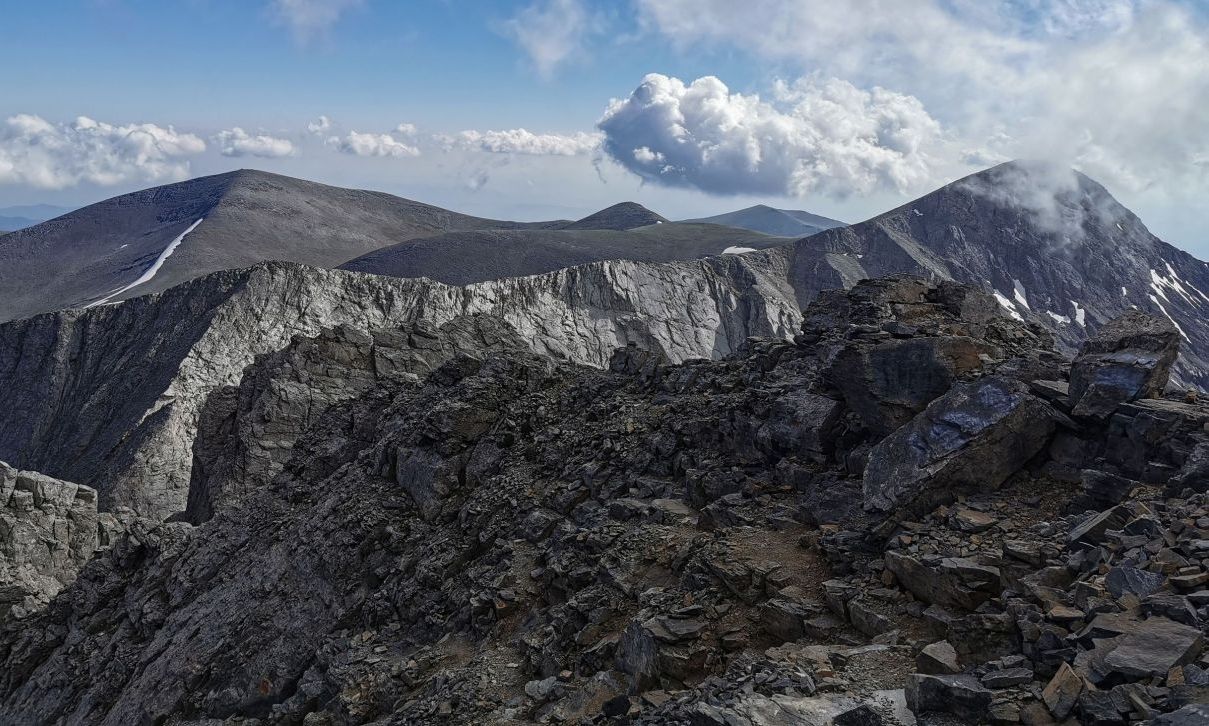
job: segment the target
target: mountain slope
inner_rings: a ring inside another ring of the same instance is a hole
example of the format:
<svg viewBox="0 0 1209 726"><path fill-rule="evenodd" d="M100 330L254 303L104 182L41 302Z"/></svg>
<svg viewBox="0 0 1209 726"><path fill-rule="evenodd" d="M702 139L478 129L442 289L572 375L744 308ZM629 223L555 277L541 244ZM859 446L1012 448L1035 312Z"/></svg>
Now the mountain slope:
<svg viewBox="0 0 1209 726"><path fill-rule="evenodd" d="M845 226L845 223L800 210L788 210L778 209L764 205L756 205L747 208L714 216L686 221L691 222L716 224L756 231L771 235L787 237L802 237L811 235L827 229Z"/></svg>
<svg viewBox="0 0 1209 726"><path fill-rule="evenodd" d="M1039 163L1011 162L962 179L910 203L862 223L826 231L794 243L790 280L803 306L822 289L852 285L860 279L902 272L956 280L992 289L1008 313L1036 321L1051 330L1068 351L1110 319L1131 308L1170 318L1179 328L1185 340L1176 382L1209 384L1209 265L1151 235L1139 218L1114 199L1104 187L1084 175Z"/></svg>
<svg viewBox="0 0 1209 726"><path fill-rule="evenodd" d="M14 319L52 310L111 301L162 290L212 271L243 268L271 258L327 267L331 267L388 244L456 229L520 228L543 226L482 219L377 192L344 189L257 171L243 170L145 190L104 201L4 237L0 246L0 320Z"/></svg>
<svg viewBox="0 0 1209 726"><path fill-rule="evenodd" d="M662 223L628 230L592 229L459 231L428 238L412 240L376 250L342 265L340 269L401 277L427 277L450 284L461 285L487 280L538 274L590 262L615 259L655 262L695 259L720 254L730 248L761 249L787 243L784 239L717 225L677 223Z"/></svg>

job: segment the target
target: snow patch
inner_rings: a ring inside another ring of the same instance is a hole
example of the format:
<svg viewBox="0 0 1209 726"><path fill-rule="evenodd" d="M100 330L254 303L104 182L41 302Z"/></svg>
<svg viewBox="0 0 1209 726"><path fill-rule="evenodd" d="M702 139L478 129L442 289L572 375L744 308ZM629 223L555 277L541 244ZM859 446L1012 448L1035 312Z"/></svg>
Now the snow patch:
<svg viewBox="0 0 1209 726"><path fill-rule="evenodd" d="M163 250L152 264L133 282L111 293L105 297L88 304L84 308L89 308L106 303L113 298L153 279L166 261L183 241L185 237L195 229L205 218L197 220L179 235Z"/></svg>
<svg viewBox="0 0 1209 726"><path fill-rule="evenodd" d="M1128 293L1127 289L1123 286L1121 289L1122 296L1126 296L1129 294Z"/></svg>
<svg viewBox="0 0 1209 726"><path fill-rule="evenodd" d="M1045 313L1057 322L1065 324L1071 324L1071 318L1067 316L1061 315L1047 310Z"/></svg>
<svg viewBox="0 0 1209 726"><path fill-rule="evenodd" d="M1013 295L1016 301L1022 305L1027 309L1031 309L1026 296L1027 291L1021 283L1017 280L1013 279L1014 288L1013 291Z"/></svg>
<svg viewBox="0 0 1209 726"><path fill-rule="evenodd" d="M1155 295L1149 295L1150 299L1171 322L1180 334L1186 340L1190 340L1176 320L1170 315Z"/></svg>
<svg viewBox="0 0 1209 726"><path fill-rule="evenodd" d="M1169 263L1164 263L1171 277L1161 275L1154 269L1150 270L1151 281L1150 285L1153 291L1169 303L1171 299L1164 293L1164 288L1171 290L1179 294L1190 304L1200 306L1198 302L1192 297L1184 287L1182 281Z"/></svg>
<svg viewBox="0 0 1209 726"><path fill-rule="evenodd" d="M731 254L733 255L744 254L757 251L755 248L739 246L730 246L723 250L722 254Z"/></svg>
<svg viewBox="0 0 1209 726"><path fill-rule="evenodd" d="M1085 321L1086 309L1082 308L1078 301L1070 300L1075 309L1075 322L1082 327L1086 327Z"/></svg>
<svg viewBox="0 0 1209 726"><path fill-rule="evenodd" d="M921 212L917 209L912 209L912 211L915 215L920 217L924 216L922 212Z"/></svg>
<svg viewBox="0 0 1209 726"><path fill-rule="evenodd" d="M1023 322L1023 318L1017 310L1014 303L996 290L992 288L992 294L1002 307L1008 312L1010 316L1018 321Z"/></svg>

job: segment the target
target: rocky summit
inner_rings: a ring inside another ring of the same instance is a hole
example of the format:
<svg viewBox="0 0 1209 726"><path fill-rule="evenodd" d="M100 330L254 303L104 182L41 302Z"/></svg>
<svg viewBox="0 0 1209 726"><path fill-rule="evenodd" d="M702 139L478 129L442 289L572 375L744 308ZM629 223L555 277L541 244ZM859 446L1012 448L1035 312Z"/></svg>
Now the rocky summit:
<svg viewBox="0 0 1209 726"><path fill-rule="evenodd" d="M172 516L98 515L95 490L33 473L0 467L0 722L20 724L689 724L696 726L899 724L1205 724L1209 695L1209 406L1168 384L1184 337L1167 318L1132 312L1101 325L1072 358L1057 350L1052 333L973 286L894 275L822 293L805 309L797 336L750 337L711 360L642 343L655 334L631 334L609 355L557 355L540 340L575 341L468 304L440 316L391 314L391 299L407 286L370 288L384 313L310 319L276 345L189 389L189 423L114 438L133 459L153 434L191 449L186 504ZM193 364L161 374L167 380L202 380L217 358L196 353ZM232 308L215 302L200 330ZM116 462L146 478L158 470Z"/></svg>

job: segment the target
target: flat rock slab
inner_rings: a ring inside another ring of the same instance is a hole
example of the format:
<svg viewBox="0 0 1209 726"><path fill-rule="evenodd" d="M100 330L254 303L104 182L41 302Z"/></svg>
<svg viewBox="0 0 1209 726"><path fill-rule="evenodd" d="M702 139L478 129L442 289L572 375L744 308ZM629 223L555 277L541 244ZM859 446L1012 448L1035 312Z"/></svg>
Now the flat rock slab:
<svg viewBox="0 0 1209 726"><path fill-rule="evenodd" d="M864 474L863 488L865 508L883 512L903 507L911 511L924 511L963 492L994 490L1045 446L1054 430L1056 413L1018 381L990 376L979 381L959 384L930 404L922 413L878 443L872 450Z"/></svg>

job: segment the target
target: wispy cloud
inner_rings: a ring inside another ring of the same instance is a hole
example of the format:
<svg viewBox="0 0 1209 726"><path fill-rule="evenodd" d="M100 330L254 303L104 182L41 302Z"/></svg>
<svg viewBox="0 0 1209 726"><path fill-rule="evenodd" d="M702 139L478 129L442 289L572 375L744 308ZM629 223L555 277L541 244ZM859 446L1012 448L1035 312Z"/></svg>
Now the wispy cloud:
<svg viewBox="0 0 1209 726"><path fill-rule="evenodd" d="M306 43L325 32L350 10L361 5L364 0L270 0L270 10L276 21L290 28L297 40Z"/></svg>
<svg viewBox="0 0 1209 726"><path fill-rule="evenodd" d="M148 123L116 125L81 116L71 123L52 123L36 115L19 114L6 119L0 127L0 183L22 184L45 189L60 189L84 183L112 185L133 181L151 181L186 178L190 172L187 157L205 152L206 144L199 136Z"/></svg>
<svg viewBox="0 0 1209 726"><path fill-rule="evenodd" d="M536 0L499 25L502 34L514 41L524 52L538 73L544 77L551 77L559 67L582 53L584 45L591 35L601 30L602 20L591 12L584 0Z"/></svg>

